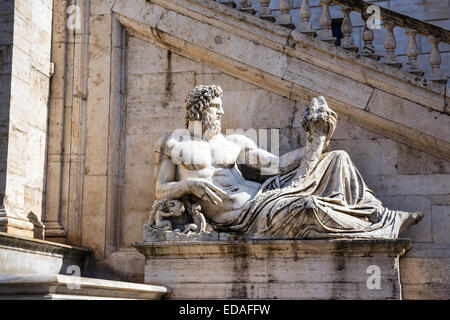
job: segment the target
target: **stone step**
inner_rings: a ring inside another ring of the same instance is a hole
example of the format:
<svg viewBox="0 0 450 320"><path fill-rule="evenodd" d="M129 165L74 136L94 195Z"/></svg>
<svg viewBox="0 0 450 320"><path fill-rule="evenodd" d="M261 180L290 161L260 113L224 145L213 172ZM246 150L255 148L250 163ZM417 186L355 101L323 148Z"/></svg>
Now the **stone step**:
<svg viewBox="0 0 450 320"><path fill-rule="evenodd" d="M82 275L91 272L90 268L93 266L91 262L91 250L63 244L8 234L0 232L0 274L66 274L69 268L78 268Z"/></svg>
<svg viewBox="0 0 450 320"><path fill-rule="evenodd" d="M117 299L150 300L155 300L160 299L165 294L171 292L166 287L126 282L97 279L63 275L46 275L42 274L38 275L22 274L0 274L0 299L55 300L96 300L100 299L104 300Z"/></svg>

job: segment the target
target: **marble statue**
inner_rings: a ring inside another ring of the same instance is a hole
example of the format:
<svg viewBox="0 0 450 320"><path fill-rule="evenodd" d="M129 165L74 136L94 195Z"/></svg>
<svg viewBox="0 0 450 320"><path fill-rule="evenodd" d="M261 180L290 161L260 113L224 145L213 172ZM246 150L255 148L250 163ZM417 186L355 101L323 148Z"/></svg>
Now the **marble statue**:
<svg viewBox="0 0 450 320"><path fill-rule="evenodd" d="M156 195L159 204L174 200L185 203L190 209L182 218L165 215L163 220L173 219L175 227L152 218L148 226L155 231L168 226L166 234L184 229L187 234L223 233L250 239L288 239L339 238L383 238L395 239L402 230L420 221L424 215L420 212L406 212L387 209L367 186L346 151L323 152L329 143L337 123L337 114L328 107L324 97L313 98L302 119L302 128L308 134L305 147L285 154L279 157L259 148L249 137L237 134L225 136L221 134L221 118L224 113L222 105L222 88L214 85L199 85L190 92L186 100L186 129L161 138L155 146L155 173ZM262 184L245 179L239 169L238 162L257 169L278 167L278 172Z"/></svg>

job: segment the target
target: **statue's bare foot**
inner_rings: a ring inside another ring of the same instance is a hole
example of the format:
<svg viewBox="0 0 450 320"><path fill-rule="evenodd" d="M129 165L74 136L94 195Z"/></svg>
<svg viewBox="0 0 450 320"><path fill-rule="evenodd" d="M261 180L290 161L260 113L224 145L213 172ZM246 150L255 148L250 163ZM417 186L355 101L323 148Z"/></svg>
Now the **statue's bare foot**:
<svg viewBox="0 0 450 320"><path fill-rule="evenodd" d="M413 225L416 224L421 221L424 216L424 213L422 212L401 212L401 213L403 217L403 222L400 228L399 232L401 232Z"/></svg>

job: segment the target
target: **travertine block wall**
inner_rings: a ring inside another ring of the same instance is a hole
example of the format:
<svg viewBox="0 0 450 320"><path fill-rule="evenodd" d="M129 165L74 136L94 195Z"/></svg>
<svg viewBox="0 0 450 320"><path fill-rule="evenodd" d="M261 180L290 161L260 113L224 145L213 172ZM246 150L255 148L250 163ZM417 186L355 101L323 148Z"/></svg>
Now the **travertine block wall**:
<svg viewBox="0 0 450 320"><path fill-rule="evenodd" d="M45 173L47 122L47 107L49 90L51 34L52 26L52 0L22 0L20 1L2 1L10 9L8 24L13 20L13 36L10 83L9 126L8 138L6 195L5 204L7 215L28 221L30 212L39 220L42 214ZM2 99L6 99L7 93L2 92ZM2 118L7 116L2 114Z"/></svg>

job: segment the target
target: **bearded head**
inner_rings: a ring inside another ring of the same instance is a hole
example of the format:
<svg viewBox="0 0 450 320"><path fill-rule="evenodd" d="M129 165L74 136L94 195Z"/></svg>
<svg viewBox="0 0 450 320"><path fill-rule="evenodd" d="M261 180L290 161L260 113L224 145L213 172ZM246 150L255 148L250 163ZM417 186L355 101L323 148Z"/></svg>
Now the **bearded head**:
<svg viewBox="0 0 450 320"><path fill-rule="evenodd" d="M221 112L215 112L209 107L221 108L220 103L214 103L217 101L223 96L223 91L219 86L213 85L199 85L189 92L185 102L186 112L186 128L189 128L189 121L193 121L198 120L202 121L202 132L211 135L215 135L219 133L221 129Z"/></svg>

